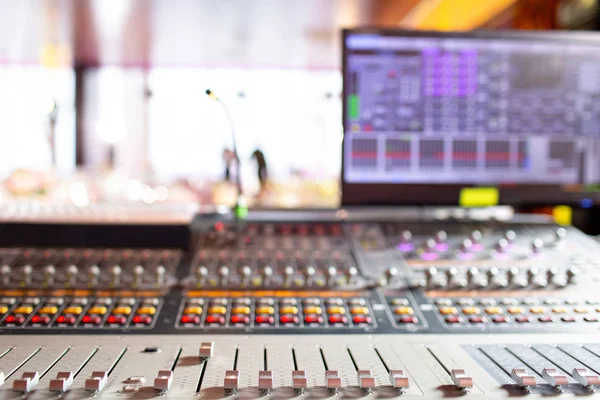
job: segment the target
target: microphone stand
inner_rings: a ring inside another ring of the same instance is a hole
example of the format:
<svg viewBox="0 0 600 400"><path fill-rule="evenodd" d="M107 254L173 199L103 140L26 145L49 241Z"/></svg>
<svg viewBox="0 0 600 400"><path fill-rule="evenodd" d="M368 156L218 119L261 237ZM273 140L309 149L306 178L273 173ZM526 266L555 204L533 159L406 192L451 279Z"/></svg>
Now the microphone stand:
<svg viewBox="0 0 600 400"><path fill-rule="evenodd" d="M239 219L243 219L247 216L248 210L247 203L243 194L243 190L241 178L241 165L240 158L238 155L237 138L232 116L228 108L224 102L209 89L207 89L206 94L221 105L226 115L230 129L232 143L236 167L236 189L237 193L236 198L236 203L234 209L235 216Z"/></svg>

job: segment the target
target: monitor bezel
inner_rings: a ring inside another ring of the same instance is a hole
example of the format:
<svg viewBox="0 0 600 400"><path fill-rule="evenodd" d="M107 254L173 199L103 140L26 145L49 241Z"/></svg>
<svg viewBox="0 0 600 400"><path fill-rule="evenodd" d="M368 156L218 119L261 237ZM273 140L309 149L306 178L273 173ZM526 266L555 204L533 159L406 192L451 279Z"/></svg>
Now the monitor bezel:
<svg viewBox="0 0 600 400"><path fill-rule="evenodd" d="M348 50L346 40L349 35L362 34L372 34L386 36L424 38L505 39L527 41L534 40L538 41L600 45L600 34L592 32L538 31L486 31L482 30L465 32L445 31L417 31L389 28L364 28L342 29L342 133L341 204L345 206L353 205L424 206L451 206L458 205L462 189L477 187L497 187L499 193L498 204L516 206L541 206L564 205L580 206L585 198L587 205L591 200L592 206L600 205L600 192L565 191L565 185L555 184L491 184L487 185L467 184L439 184L354 183L345 182L345 156L347 104L346 65Z"/></svg>

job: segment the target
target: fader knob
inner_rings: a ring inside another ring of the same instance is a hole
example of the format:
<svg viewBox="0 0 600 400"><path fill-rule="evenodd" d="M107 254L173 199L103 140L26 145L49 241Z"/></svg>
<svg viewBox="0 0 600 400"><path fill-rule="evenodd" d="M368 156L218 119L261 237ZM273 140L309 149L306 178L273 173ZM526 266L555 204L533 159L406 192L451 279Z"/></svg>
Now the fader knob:
<svg viewBox="0 0 600 400"><path fill-rule="evenodd" d="M156 285L160 286L164 285L165 281L166 268L162 265L158 265L155 269Z"/></svg>
<svg viewBox="0 0 600 400"><path fill-rule="evenodd" d="M504 239L506 239L509 244L512 243L513 243L517 236L515 232L511 230L507 230L504 235Z"/></svg>
<svg viewBox="0 0 600 400"><path fill-rule="evenodd" d="M201 265L196 270L196 275L197 285L202 286L206 285L207 276L208 278L208 270L205 266Z"/></svg>
<svg viewBox="0 0 600 400"><path fill-rule="evenodd" d="M284 269L284 286L287 287L291 286L294 275L295 269L294 271L294 267L287 265Z"/></svg>
<svg viewBox="0 0 600 400"><path fill-rule="evenodd" d="M252 270L250 266L246 265L241 268L240 273L242 277L242 286L246 286L249 285L252 273Z"/></svg>
<svg viewBox="0 0 600 400"><path fill-rule="evenodd" d="M263 279L263 285L267 286L269 285L273 275L273 271L272 267L268 266L265 266L262 271Z"/></svg>
<svg viewBox="0 0 600 400"><path fill-rule="evenodd" d="M120 266L118 265L114 265L111 270L112 280L112 285L115 286L119 286L121 281L121 276L122 270Z"/></svg>
<svg viewBox="0 0 600 400"><path fill-rule="evenodd" d="M33 270L31 265L24 265L21 270L23 277L23 283L26 285L30 285L32 280L32 272Z"/></svg>
<svg viewBox="0 0 600 400"><path fill-rule="evenodd" d="M504 254L506 251L509 245L509 242L505 239L504 238L499 240L495 247L495 251L499 254Z"/></svg>
<svg viewBox="0 0 600 400"><path fill-rule="evenodd" d="M143 276L145 269L142 265L136 265L133 270L134 276L133 285L134 287L138 287L142 286Z"/></svg>
<svg viewBox="0 0 600 400"><path fill-rule="evenodd" d="M541 239L537 238L538 239L534 239L531 244L531 250L533 254L539 254L542 250L544 246L544 242Z"/></svg>
<svg viewBox="0 0 600 400"><path fill-rule="evenodd" d="M567 284L572 284L576 283L576 279L579 272L577 268L573 267L572 267L568 269L566 273L567 277Z"/></svg>
<svg viewBox="0 0 600 400"><path fill-rule="evenodd" d="M335 280L337 275L337 268L334 266L329 266L327 270L327 284L328 286L332 286L335 284Z"/></svg>
<svg viewBox="0 0 600 400"><path fill-rule="evenodd" d="M354 285L356 282L356 278L358 275L358 271L356 267L352 266L347 271L347 275L348 285Z"/></svg>
<svg viewBox="0 0 600 400"><path fill-rule="evenodd" d="M0 269L0 274L2 277L2 284L4 285L8 285L10 282L10 277L12 269L11 268L9 265L2 265L2 267Z"/></svg>
<svg viewBox="0 0 600 400"><path fill-rule="evenodd" d="M312 266L308 266L305 270L305 277L306 285L308 286L312 286L313 284L314 278L316 274L316 269Z"/></svg>
<svg viewBox="0 0 600 400"><path fill-rule="evenodd" d="M74 286L76 283L77 276L79 271L78 267L72 264L67 267L66 271L67 275L67 282L69 286Z"/></svg>
<svg viewBox="0 0 600 400"><path fill-rule="evenodd" d="M45 283L49 286L53 285L54 283L54 279L56 272L56 268L52 265L47 265L44 269L44 275Z"/></svg>
<svg viewBox="0 0 600 400"><path fill-rule="evenodd" d="M100 271L99 267L97 265L93 265L88 268L88 286L93 287L98 285L98 283Z"/></svg>
<svg viewBox="0 0 600 400"><path fill-rule="evenodd" d="M559 227L561 228L556 229L555 234L555 242L559 242L566 238L567 234L567 230L565 228Z"/></svg>
<svg viewBox="0 0 600 400"><path fill-rule="evenodd" d="M229 277L230 271L228 267L226 266L221 266L218 271L218 274L220 278L221 285L227 285Z"/></svg>

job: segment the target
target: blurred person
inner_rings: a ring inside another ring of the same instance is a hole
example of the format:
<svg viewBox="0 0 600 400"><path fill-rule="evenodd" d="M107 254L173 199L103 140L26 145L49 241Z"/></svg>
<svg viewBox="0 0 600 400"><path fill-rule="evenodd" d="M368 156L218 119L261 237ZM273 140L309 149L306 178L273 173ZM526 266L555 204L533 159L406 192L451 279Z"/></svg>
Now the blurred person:
<svg viewBox="0 0 600 400"><path fill-rule="evenodd" d="M257 174L260 186L260 194L264 193L266 189L266 184L268 177L268 173L266 159L264 154L258 147L252 154L251 158L255 159L257 164Z"/></svg>
<svg viewBox="0 0 600 400"><path fill-rule="evenodd" d="M225 173L224 178L227 182L231 181L231 173L232 165L235 161L235 163L239 162L239 159L237 155L231 150L227 148L226 147L223 151L222 156L225 163Z"/></svg>

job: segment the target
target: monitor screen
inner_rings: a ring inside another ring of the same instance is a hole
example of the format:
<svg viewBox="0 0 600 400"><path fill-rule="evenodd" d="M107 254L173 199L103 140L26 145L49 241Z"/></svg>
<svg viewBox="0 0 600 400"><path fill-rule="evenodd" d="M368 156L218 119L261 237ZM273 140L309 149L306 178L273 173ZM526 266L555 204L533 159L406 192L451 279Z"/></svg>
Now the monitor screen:
<svg viewBox="0 0 600 400"><path fill-rule="evenodd" d="M600 199L595 193L600 182L600 42L595 35L540 33L439 33L367 30L349 30L344 32L344 110L343 177L345 202L353 203L352 194L357 194L361 204L369 201L364 195L367 185L376 191L371 193L374 203L403 203L426 204L429 196L432 204L454 204L458 202L461 187L485 186L498 188L503 203L536 203L535 189L541 189L553 197L540 202L545 204L586 201L594 203Z"/></svg>

